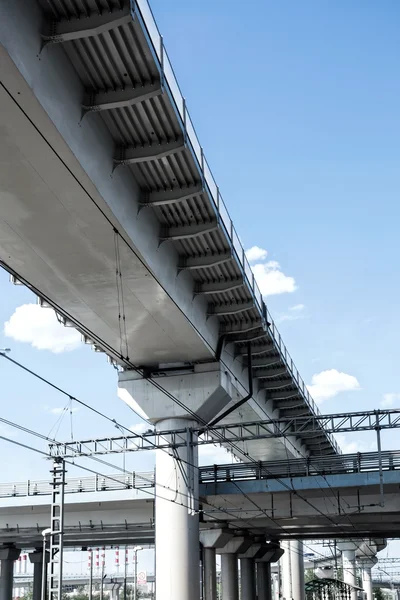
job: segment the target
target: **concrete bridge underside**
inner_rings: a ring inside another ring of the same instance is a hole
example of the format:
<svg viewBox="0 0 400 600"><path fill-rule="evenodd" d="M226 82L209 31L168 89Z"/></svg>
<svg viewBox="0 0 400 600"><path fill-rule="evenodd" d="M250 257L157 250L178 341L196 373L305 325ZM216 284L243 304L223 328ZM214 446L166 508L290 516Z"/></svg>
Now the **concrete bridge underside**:
<svg viewBox="0 0 400 600"><path fill-rule="evenodd" d="M0 152L0 264L35 291L44 303L54 307L68 325L77 327L87 339L133 373L146 369L146 376L155 377L167 365L188 367L217 360L234 381L234 395L224 401L228 407L248 393L247 344L251 344L254 384L254 397L231 416L232 421L308 414L315 408L266 309L216 187L187 117L186 107L177 105L167 59L161 64L144 2L83 2L16 0L1 0L0 45L0 126L2 142ZM292 438L286 450L295 455L313 453L327 454L336 452L335 441L321 429L321 434L305 440ZM249 442L246 449L254 459L284 458L287 454L282 441Z"/></svg>

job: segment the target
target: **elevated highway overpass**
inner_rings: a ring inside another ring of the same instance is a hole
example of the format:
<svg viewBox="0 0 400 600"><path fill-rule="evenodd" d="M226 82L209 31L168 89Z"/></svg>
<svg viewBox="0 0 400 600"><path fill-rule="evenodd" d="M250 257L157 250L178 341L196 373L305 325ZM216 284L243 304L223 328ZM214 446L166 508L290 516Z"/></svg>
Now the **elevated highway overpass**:
<svg viewBox="0 0 400 600"><path fill-rule="evenodd" d="M130 406L139 406L149 420L163 430L214 423L223 416L225 424L311 415L317 411L268 311L201 146L147 0L0 0L0 262L16 281L32 289L44 307L52 307L66 326L75 327L94 348L104 352L123 369L119 377L120 395ZM197 475L197 452L188 437L187 449L157 453L157 485L163 486L174 478L178 497L190 498L190 505L171 503L169 498L156 498L157 536L157 600L191 600L200 596L193 584L198 575L199 501ZM334 438L320 427L313 437L287 431L283 438L256 439L230 446L238 457L259 461L301 456L330 456L339 452Z"/></svg>
<svg viewBox="0 0 400 600"><path fill-rule="evenodd" d="M43 304L54 307L67 326L77 327L87 340L125 368L122 381L124 399L138 402L153 421L166 415L151 412L138 397L130 398L129 377L145 377L164 388L165 377L178 366L184 373L216 361L230 379L222 384L225 393L213 398L213 402L190 408L206 422L250 392L247 351L250 342L254 386L248 402L229 417L232 421L303 415L317 410L267 310L242 247L196 135L147 1L95 0L71 2L64 0L1 0L2 18L0 26L2 150L1 158L0 263L19 281L34 289ZM308 440L293 437L286 450L295 455L336 453L336 441L321 429L320 435ZM281 440L248 443L248 450L256 460L287 456ZM191 413L168 404L165 393L163 400L169 415L186 416ZM189 399L172 385L173 393L187 404Z"/></svg>
<svg viewBox="0 0 400 600"><path fill-rule="evenodd" d="M377 453L368 453L338 456L325 461L322 471L312 474L313 465L301 460L279 461L273 463L225 465L199 468L201 528L206 530L216 523L223 524L235 531L246 531L253 536L262 536L268 540L284 539L367 538L396 537L400 532L400 517L398 509L398 491L400 483L400 453L383 453L381 474ZM136 473L129 476L118 474L68 479L66 487L65 542L67 546L85 546L111 544L154 544L155 521L154 495L167 497L171 489L154 488L154 473ZM41 531L49 525L51 481L0 484L0 542L14 543L23 548L36 547L42 539ZM383 504L380 494L380 474L383 475L384 495Z"/></svg>

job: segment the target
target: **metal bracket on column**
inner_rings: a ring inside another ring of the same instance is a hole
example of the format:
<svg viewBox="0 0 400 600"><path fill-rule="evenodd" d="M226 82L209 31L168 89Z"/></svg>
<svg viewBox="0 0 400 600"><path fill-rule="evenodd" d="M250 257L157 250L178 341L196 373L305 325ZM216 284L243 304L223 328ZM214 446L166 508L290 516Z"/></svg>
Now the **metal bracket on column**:
<svg viewBox="0 0 400 600"><path fill-rule="evenodd" d="M50 535L50 571L49 600L62 600L62 583L63 579L62 574L63 561L64 509L65 477L66 472L64 459L58 457L54 460L52 472L52 491ZM56 573L56 566L58 563L58 573Z"/></svg>

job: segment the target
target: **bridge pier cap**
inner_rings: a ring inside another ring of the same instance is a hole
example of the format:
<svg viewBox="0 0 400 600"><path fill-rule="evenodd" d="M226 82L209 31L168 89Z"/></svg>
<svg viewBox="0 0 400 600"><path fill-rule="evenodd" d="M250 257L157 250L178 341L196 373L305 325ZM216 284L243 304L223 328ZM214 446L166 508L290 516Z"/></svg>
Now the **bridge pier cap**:
<svg viewBox="0 0 400 600"><path fill-rule="evenodd" d="M169 419L190 419L197 420L193 416L193 412L203 421L208 422L222 411L233 398L234 402L241 397L233 384L230 374L221 368L220 363L206 363L193 366L193 372L182 374L182 370L177 374L171 372L166 376L156 376L151 379L146 378L134 371L129 370L119 373L119 387L118 394L121 399L153 423ZM174 397L187 407L188 411L178 405ZM152 383L152 379L157 382L157 386Z"/></svg>

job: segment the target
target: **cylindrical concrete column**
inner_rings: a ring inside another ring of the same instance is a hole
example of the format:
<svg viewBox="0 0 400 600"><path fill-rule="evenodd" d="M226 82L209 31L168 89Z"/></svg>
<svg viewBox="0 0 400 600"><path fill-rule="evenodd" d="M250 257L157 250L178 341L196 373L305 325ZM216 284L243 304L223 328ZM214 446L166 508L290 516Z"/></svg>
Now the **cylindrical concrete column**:
<svg viewBox="0 0 400 600"><path fill-rule="evenodd" d="M21 550L14 547L4 547L0 549L1 570L0 577L0 600L12 600L13 594L13 579L14 563L18 558Z"/></svg>
<svg viewBox="0 0 400 600"><path fill-rule="evenodd" d="M237 555L232 553L221 554L221 578L222 596L222 600L238 600L239 596L238 585L238 562Z"/></svg>
<svg viewBox="0 0 400 600"><path fill-rule="evenodd" d="M240 558L240 571L241 593L241 600L254 600L256 591L255 588L255 562L253 558Z"/></svg>
<svg viewBox="0 0 400 600"><path fill-rule="evenodd" d="M44 549L40 548L29 554L30 561L33 565L33 590L32 600L41 600L42 596L42 591L43 579L46 586L47 578L47 564L49 561L49 554L50 553L46 552L45 560L45 564L43 566L43 550Z"/></svg>
<svg viewBox="0 0 400 600"><path fill-rule="evenodd" d="M215 548L203 548L203 572L204 600L217 600L216 575L216 552Z"/></svg>
<svg viewBox="0 0 400 600"><path fill-rule="evenodd" d="M254 600L255 596L255 560L252 558L240 558L240 570L241 592L241 600Z"/></svg>
<svg viewBox="0 0 400 600"><path fill-rule="evenodd" d="M291 560L290 541L285 540L281 543L281 547L284 551L284 553L280 560L280 572L281 578L282 594L283 600L291 600L293 596L292 595Z"/></svg>
<svg viewBox="0 0 400 600"><path fill-rule="evenodd" d="M157 494L155 505L156 600L200 600L199 565L199 529L198 506L198 461L197 448L191 444L192 440L188 439L186 446L167 451L156 450L156 459L155 489ZM187 419L171 418L157 422L156 429L162 431L195 427L197 422ZM172 436L165 434L160 441L173 442Z"/></svg>
<svg viewBox="0 0 400 600"><path fill-rule="evenodd" d="M297 540L292 540L290 543L290 555L292 596L293 600L305 600L305 591L304 568L303 541Z"/></svg>
<svg viewBox="0 0 400 600"><path fill-rule="evenodd" d="M363 589L366 595L366 600L373 600L373 595L372 574L371 567L369 566L363 566L362 571L362 575Z"/></svg>
<svg viewBox="0 0 400 600"><path fill-rule="evenodd" d="M272 600L272 592L271 569L271 564L268 562L257 562L257 600Z"/></svg>
<svg viewBox="0 0 400 600"><path fill-rule="evenodd" d="M344 582L352 586L351 595L351 600L357 600L357 590L355 589L356 583L356 566L355 549L343 549L342 554L343 578Z"/></svg>

